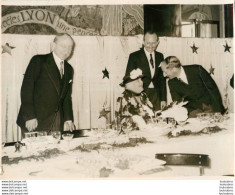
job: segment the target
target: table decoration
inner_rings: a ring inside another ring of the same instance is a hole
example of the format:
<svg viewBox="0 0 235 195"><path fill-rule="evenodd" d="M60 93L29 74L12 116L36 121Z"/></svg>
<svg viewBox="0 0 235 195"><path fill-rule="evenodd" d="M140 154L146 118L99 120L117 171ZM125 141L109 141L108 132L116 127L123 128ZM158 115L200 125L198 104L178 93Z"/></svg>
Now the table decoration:
<svg viewBox="0 0 235 195"><path fill-rule="evenodd" d="M36 154L31 155L26 157L22 156L23 157L18 156L20 157L11 158L8 156L3 156L2 159L2 164L17 164L21 162L22 161L44 161L44 160L53 158L65 153L65 152L62 151L56 148L52 148L54 149L47 149L43 151L38 151L38 153Z"/></svg>
<svg viewBox="0 0 235 195"><path fill-rule="evenodd" d="M173 137L183 136L190 135L194 135L209 134L216 133L220 131L228 129L226 127L228 123L229 117L225 116L225 117L220 113L199 113L197 116L197 118L191 118L187 120L187 124L183 126L178 126L168 133L168 137L172 138Z"/></svg>

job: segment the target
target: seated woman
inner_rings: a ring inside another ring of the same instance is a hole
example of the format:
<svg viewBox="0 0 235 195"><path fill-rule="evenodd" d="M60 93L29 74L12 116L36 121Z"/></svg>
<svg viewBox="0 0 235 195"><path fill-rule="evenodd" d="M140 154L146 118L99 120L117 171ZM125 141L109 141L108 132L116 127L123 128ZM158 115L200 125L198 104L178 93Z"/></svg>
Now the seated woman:
<svg viewBox="0 0 235 195"><path fill-rule="evenodd" d="M143 92L143 83L142 79L145 75L142 75L142 71L139 69L137 69L130 72L130 75L124 77L123 82L119 85L125 88L125 91L123 92L123 96L118 98L117 103L116 110L115 114L118 120L116 121L122 126L122 130L136 130L140 129L142 125L144 126L149 119L154 116L153 107L152 103L149 100L145 92Z"/></svg>

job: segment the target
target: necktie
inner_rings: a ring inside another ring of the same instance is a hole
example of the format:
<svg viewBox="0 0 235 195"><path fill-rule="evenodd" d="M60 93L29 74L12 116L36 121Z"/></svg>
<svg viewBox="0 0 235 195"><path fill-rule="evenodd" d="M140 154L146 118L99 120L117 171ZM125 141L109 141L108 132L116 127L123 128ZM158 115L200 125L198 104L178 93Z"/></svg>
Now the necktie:
<svg viewBox="0 0 235 195"><path fill-rule="evenodd" d="M60 71L59 69L60 73L62 79L63 76L63 67L64 61L61 61L60 64Z"/></svg>
<svg viewBox="0 0 235 195"><path fill-rule="evenodd" d="M152 68L154 68L153 57L152 59L152 54L150 54L150 61Z"/></svg>

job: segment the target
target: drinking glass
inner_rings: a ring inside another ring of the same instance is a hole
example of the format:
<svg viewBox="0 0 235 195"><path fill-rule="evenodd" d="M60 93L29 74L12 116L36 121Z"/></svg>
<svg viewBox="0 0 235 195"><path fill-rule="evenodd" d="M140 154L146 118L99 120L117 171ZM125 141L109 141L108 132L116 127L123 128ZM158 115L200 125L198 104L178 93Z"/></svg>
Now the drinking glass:
<svg viewBox="0 0 235 195"><path fill-rule="evenodd" d="M225 120L228 120L230 117L228 113L225 113L223 116L224 121Z"/></svg>
<svg viewBox="0 0 235 195"><path fill-rule="evenodd" d="M66 141L71 141L74 135L71 133L64 133L66 134L62 134L62 138Z"/></svg>
<svg viewBox="0 0 235 195"><path fill-rule="evenodd" d="M32 140L36 138L37 132L27 132L29 133L25 133L25 138L27 138L32 139Z"/></svg>
<svg viewBox="0 0 235 195"><path fill-rule="evenodd" d="M52 137L56 140L56 143L60 143L59 142L61 138L61 132L59 131L52 131L51 133Z"/></svg>
<svg viewBox="0 0 235 195"><path fill-rule="evenodd" d="M71 148L70 147L70 142L72 139L74 135L75 134L69 133L65 133L61 135L63 136L62 137L67 143L67 149Z"/></svg>
<svg viewBox="0 0 235 195"><path fill-rule="evenodd" d="M218 123L219 122L223 122L223 118L221 113L217 112L215 113L214 114L214 122Z"/></svg>
<svg viewBox="0 0 235 195"><path fill-rule="evenodd" d="M204 113L198 113L197 115L197 119L199 119L201 121L205 120L204 119Z"/></svg>
<svg viewBox="0 0 235 195"><path fill-rule="evenodd" d="M36 138L37 132L27 132L29 133L25 133L25 139L27 139L27 143L30 147L31 144L31 147L34 142L35 142Z"/></svg>
<svg viewBox="0 0 235 195"><path fill-rule="evenodd" d="M209 120L213 119L213 114L211 113L204 113L204 120L211 121Z"/></svg>
<svg viewBox="0 0 235 195"><path fill-rule="evenodd" d="M168 123L169 125L170 123L171 127L175 127L176 123L175 119L173 118L168 118Z"/></svg>
<svg viewBox="0 0 235 195"><path fill-rule="evenodd" d="M47 132L45 131L40 131L40 133L39 131L37 135L40 136L47 136Z"/></svg>
<svg viewBox="0 0 235 195"><path fill-rule="evenodd" d="M162 117L157 117L158 124L161 125L166 125L167 123L167 119Z"/></svg>

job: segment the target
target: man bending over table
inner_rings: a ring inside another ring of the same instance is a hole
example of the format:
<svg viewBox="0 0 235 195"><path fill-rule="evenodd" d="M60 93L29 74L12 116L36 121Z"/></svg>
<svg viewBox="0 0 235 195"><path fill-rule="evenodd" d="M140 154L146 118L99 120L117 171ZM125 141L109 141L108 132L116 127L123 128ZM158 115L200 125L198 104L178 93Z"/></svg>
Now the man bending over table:
<svg viewBox="0 0 235 195"><path fill-rule="evenodd" d="M222 99L219 91L217 86L215 82L207 71L200 65L186 65L182 66L178 58L174 56L169 56L160 64L161 68L163 72L164 76L169 78L168 84L173 101L181 102L183 100L189 102L185 106L189 113L189 117L195 117L197 113L204 112L219 112L223 113L225 110L222 103Z"/></svg>

